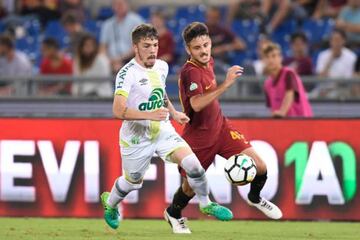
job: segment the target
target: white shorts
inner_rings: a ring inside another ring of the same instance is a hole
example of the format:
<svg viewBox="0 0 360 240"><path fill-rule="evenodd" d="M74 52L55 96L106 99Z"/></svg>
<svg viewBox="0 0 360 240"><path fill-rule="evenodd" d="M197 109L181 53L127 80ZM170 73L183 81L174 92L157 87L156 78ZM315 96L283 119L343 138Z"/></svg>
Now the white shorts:
<svg viewBox="0 0 360 240"><path fill-rule="evenodd" d="M133 182L137 182L142 179L144 175L150 164L152 157L156 154L165 161L171 162L170 156L176 149L190 146L181 137L175 130L172 126L160 129L160 132L156 139L152 140L148 139L142 139L142 142L139 144L133 144L125 146L121 144L120 145L122 161L123 174L129 181Z"/></svg>

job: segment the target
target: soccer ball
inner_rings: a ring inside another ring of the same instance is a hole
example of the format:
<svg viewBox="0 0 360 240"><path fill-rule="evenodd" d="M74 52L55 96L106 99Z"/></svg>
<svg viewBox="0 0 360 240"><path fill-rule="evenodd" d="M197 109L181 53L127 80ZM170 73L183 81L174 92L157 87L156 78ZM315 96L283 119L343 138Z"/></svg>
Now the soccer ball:
<svg viewBox="0 0 360 240"><path fill-rule="evenodd" d="M257 171L256 166L254 161L251 157L244 154L239 154L231 156L227 161L226 161L224 169L226 178L231 184L236 185L244 185L250 183L255 178Z"/></svg>

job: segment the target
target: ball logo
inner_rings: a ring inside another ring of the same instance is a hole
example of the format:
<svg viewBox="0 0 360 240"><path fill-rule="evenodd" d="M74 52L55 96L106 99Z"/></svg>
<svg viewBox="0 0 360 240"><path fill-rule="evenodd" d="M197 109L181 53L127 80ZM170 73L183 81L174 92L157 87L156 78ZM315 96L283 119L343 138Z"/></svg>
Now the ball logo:
<svg viewBox="0 0 360 240"><path fill-rule="evenodd" d="M139 110L142 111L143 111L150 110L148 111L154 110L160 108L164 105L164 94L163 89L159 88L155 88L151 93L148 102L141 103L139 106Z"/></svg>

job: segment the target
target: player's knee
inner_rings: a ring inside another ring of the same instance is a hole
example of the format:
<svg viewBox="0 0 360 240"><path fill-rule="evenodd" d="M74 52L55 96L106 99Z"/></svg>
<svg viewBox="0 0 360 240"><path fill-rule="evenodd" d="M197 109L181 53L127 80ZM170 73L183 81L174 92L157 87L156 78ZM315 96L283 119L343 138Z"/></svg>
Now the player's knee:
<svg viewBox="0 0 360 240"><path fill-rule="evenodd" d="M195 168L197 169L193 169L187 173L187 176L191 178L200 178L204 176L205 174L205 170L202 168Z"/></svg>
<svg viewBox="0 0 360 240"><path fill-rule="evenodd" d="M205 173L205 171L203 167L201 165L198 159L195 154L191 154L187 156L181 161L181 166L185 171L187 176L191 178L198 178L202 177Z"/></svg>
<svg viewBox="0 0 360 240"><path fill-rule="evenodd" d="M142 185L143 183L141 179L139 182L135 182L134 180L131 180L126 177L121 176L118 180L119 189L123 189L127 191L128 192L135 190L138 190L142 188Z"/></svg>
<svg viewBox="0 0 360 240"><path fill-rule="evenodd" d="M142 174L138 172L134 172L132 173L126 174L126 177L125 177L127 181L133 184L142 184L143 180L143 174Z"/></svg>
<svg viewBox="0 0 360 240"><path fill-rule="evenodd" d="M266 164L263 160L254 150L250 149L250 151L244 151L243 153L251 157L255 162L257 170L257 174L261 175L267 172L267 168Z"/></svg>

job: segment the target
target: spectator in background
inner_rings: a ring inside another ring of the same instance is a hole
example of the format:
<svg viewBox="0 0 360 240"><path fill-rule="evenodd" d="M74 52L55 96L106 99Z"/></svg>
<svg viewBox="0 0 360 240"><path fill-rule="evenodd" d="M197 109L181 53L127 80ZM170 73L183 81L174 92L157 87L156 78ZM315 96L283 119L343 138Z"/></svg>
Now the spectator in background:
<svg viewBox="0 0 360 240"><path fill-rule="evenodd" d="M342 7L346 4L347 0L318 0L318 4L316 9L313 15L313 18L318 19L320 19L326 17L336 18L338 15ZM357 1L359 0L355 0Z"/></svg>
<svg viewBox="0 0 360 240"><path fill-rule="evenodd" d="M131 33L134 28L143 22L143 20L140 16L133 12L129 11L129 7L126 0L113 0L112 3L113 10L115 15L111 18L105 21L103 25L101 30L100 41L100 47L102 52L107 54L111 61L112 71L116 72L127 62L135 55L132 49Z"/></svg>
<svg viewBox="0 0 360 240"><path fill-rule="evenodd" d="M68 34L70 39L69 45L67 49L65 51L73 56L75 55L80 41L84 36L88 34L86 30L83 28L82 23L78 17L76 12L75 12L71 10L67 12L62 16L61 22L64 28Z"/></svg>
<svg viewBox="0 0 360 240"><path fill-rule="evenodd" d="M243 20L247 19L248 20L261 19L262 13L261 15L260 7L261 5L260 0L233 0L229 2L229 7L228 5L229 12L227 16L227 25L231 26L232 22L236 19L237 20Z"/></svg>
<svg viewBox="0 0 360 240"><path fill-rule="evenodd" d="M99 52L99 45L95 37L91 35L86 35L81 39L77 48L77 53L74 60L74 76L83 77L101 77L103 78L111 76L111 69L108 58L107 59L106 55ZM110 82L99 83L97 82L87 82L89 83L74 84L72 89L73 95L88 96L96 96L107 97L112 96L112 87Z"/></svg>
<svg viewBox="0 0 360 240"><path fill-rule="evenodd" d="M319 7L320 1L316 0L293 0L291 6L292 9L294 14L297 19L302 20L306 18L310 18L310 17L314 18L314 15L318 7Z"/></svg>
<svg viewBox="0 0 360 240"><path fill-rule="evenodd" d="M23 53L15 49L14 43L11 37L3 34L0 38L0 77L27 77L32 75L32 65L30 61L27 56ZM11 95L12 91L14 90L12 84L7 82L0 82L0 96L7 96Z"/></svg>
<svg viewBox="0 0 360 240"><path fill-rule="evenodd" d="M60 50L58 42L52 38L46 38L42 43L42 50L41 48L43 58L41 62L40 69L40 73L44 75L72 75L73 71L72 64L72 60L64 55ZM40 95L68 94L70 93L71 84L57 83L48 83L44 84L41 84L40 91Z"/></svg>
<svg viewBox="0 0 360 240"><path fill-rule="evenodd" d="M175 40L174 42L173 34L167 29L164 15L159 11L155 12L153 12L150 19L152 24L156 29L159 35L159 46L158 53L157 57L165 61L169 64L171 64L174 60Z"/></svg>
<svg viewBox="0 0 360 240"><path fill-rule="evenodd" d="M6 7L4 7L2 2L0 2L0 19L4 18L5 16L6 18L7 13L6 9L4 8Z"/></svg>
<svg viewBox="0 0 360 240"><path fill-rule="evenodd" d="M265 74L265 65L263 59L263 55L262 50L267 44L271 43L271 40L267 37L264 35L260 35L258 40L257 43L257 50L256 48L258 58L254 60L250 63L248 63L245 66L246 72L245 70L246 75L255 75L259 77L264 76Z"/></svg>
<svg viewBox="0 0 360 240"><path fill-rule="evenodd" d="M338 17L336 21L336 27L346 32L348 39L349 44L355 48L359 48L360 46L360 0L348 0L348 1L347 5L342 8Z"/></svg>
<svg viewBox="0 0 360 240"><path fill-rule="evenodd" d="M285 59L284 61L284 65L289 67L296 71L299 75L312 75L313 73L313 66L311 58L308 54L308 41L306 35L302 33L296 33L291 36L291 42L292 56Z"/></svg>
<svg viewBox="0 0 360 240"><path fill-rule="evenodd" d="M263 24L263 29L267 34L271 34L276 28L282 24L282 23L287 17L289 13L291 5L290 4L290 0L268 0L266 1L261 1L261 12L264 19L262 26Z"/></svg>
<svg viewBox="0 0 360 240"><path fill-rule="evenodd" d="M330 40L330 48L321 52L318 57L316 67L316 72L319 76L333 78L349 78L354 75L355 65L357 57L355 53L345 47L346 41L346 35L344 31L337 29L335 29L332 34Z"/></svg>
<svg viewBox="0 0 360 240"><path fill-rule="evenodd" d="M335 29L332 34L330 40L330 48L321 52L318 57L317 62L316 68L316 72L318 75L327 79L332 78L337 78L344 79L353 77L354 75L357 58L356 54L349 49L345 47L346 39L346 35L344 31L337 29ZM314 97L318 97L318 96L334 98L340 96L339 84L333 83L321 83L310 93Z"/></svg>
<svg viewBox="0 0 360 240"><path fill-rule="evenodd" d="M57 20L60 18L60 14L58 10L57 9L56 1L52 0L22 0L24 1L19 1L19 3L18 7L20 15L34 15L38 18L41 23L43 29L45 28L48 22L53 20Z"/></svg>
<svg viewBox="0 0 360 240"><path fill-rule="evenodd" d="M15 12L16 2L17 1L11 0L0 0L0 19L3 17L11 15ZM1 16L1 14L2 14L4 15Z"/></svg>
<svg viewBox="0 0 360 240"><path fill-rule="evenodd" d="M307 97L307 95L299 75L291 69L282 65L282 58L281 49L278 44L270 43L264 47L262 52L263 58L269 77L265 80L264 87L267 103L267 105L271 110L272 117L311 117L313 116L311 107Z"/></svg>
<svg viewBox="0 0 360 240"><path fill-rule="evenodd" d="M221 25L221 15L220 10L216 7L210 7L206 13L206 24L208 28L212 44L212 56L216 59L215 64L216 64L215 69L216 72L225 73L229 66L225 63L228 62L228 54L233 51L237 51L244 50L246 46L245 42L234 34L230 29L226 28Z"/></svg>
<svg viewBox="0 0 360 240"><path fill-rule="evenodd" d="M61 0L59 4L59 10L62 16L68 12L70 11L74 13L77 18L81 23L85 21L86 16L85 9L83 5L83 1L81 0Z"/></svg>

